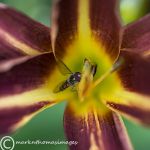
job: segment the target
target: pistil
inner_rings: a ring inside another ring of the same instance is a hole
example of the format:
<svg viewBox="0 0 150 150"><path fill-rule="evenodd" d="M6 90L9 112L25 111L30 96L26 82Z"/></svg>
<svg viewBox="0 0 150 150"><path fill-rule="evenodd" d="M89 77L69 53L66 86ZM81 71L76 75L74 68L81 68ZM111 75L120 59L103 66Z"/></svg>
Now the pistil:
<svg viewBox="0 0 150 150"><path fill-rule="evenodd" d="M93 77L94 77L96 71L97 65L93 64L87 59L85 59L83 68L82 73L82 77L80 82L78 86L78 95L81 102L83 102L86 97L88 97L89 93L90 95L91 93L97 86L101 84L101 82L105 80L108 76L119 69L122 65L124 61L123 58L119 58L110 69L101 76L95 81L93 81Z"/></svg>
<svg viewBox="0 0 150 150"><path fill-rule="evenodd" d="M84 101L84 99L87 95L91 89L93 81L93 76L94 76L96 71L97 65L93 64L87 59L85 59L84 62L84 64L82 72L82 77L78 87L78 94L80 101Z"/></svg>

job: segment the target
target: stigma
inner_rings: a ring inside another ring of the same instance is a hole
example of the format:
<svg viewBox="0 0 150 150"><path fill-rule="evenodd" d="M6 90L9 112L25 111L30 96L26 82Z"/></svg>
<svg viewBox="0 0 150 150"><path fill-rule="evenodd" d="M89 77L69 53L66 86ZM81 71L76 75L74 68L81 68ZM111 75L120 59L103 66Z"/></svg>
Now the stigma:
<svg viewBox="0 0 150 150"><path fill-rule="evenodd" d="M96 74L97 69L97 65L92 63L90 60L86 59L85 58L83 67L82 72L82 76L78 86L78 94L80 101L84 101L84 99L88 94L92 87L94 75Z"/></svg>

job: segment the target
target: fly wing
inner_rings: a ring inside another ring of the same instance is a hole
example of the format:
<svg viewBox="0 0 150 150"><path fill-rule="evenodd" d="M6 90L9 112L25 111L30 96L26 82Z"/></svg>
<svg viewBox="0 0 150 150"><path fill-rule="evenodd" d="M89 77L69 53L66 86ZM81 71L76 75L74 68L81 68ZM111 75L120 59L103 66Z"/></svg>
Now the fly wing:
<svg viewBox="0 0 150 150"><path fill-rule="evenodd" d="M66 81L63 81L61 82L54 88L53 93L57 93L63 90L60 88L63 86Z"/></svg>
<svg viewBox="0 0 150 150"><path fill-rule="evenodd" d="M59 59L56 59L57 64L60 71L63 75L73 74L71 70L63 63L64 62Z"/></svg>

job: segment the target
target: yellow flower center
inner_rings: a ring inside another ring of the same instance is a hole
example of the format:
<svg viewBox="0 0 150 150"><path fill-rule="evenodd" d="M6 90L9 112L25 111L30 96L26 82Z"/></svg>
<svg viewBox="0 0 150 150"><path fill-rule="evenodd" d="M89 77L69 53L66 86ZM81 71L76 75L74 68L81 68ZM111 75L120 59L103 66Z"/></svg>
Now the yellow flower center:
<svg viewBox="0 0 150 150"><path fill-rule="evenodd" d="M103 105L102 101L113 96L118 90L122 89L122 87L118 76L116 72L114 72L118 67L121 63L121 61L117 62L114 66L109 57L105 52L105 47L101 45L94 39L85 37L85 38L81 37L83 38L78 39L67 48L67 52L66 56L63 60L68 67L73 71L75 72L77 71L81 72L82 77L80 82L76 87L76 92L74 92L69 89L64 90L64 94L69 101L73 108L78 110L79 113L91 108L92 107L100 107L98 108L103 109ZM90 68L95 65L97 65L97 70L95 76L93 76L93 70ZM88 63L84 63L85 57L89 61Z"/></svg>
<svg viewBox="0 0 150 150"><path fill-rule="evenodd" d="M86 111L92 108L93 107L99 107L97 108L103 111L104 110L105 112L105 108L103 105L103 101L114 96L119 90L122 90L122 86L119 78L116 71L115 71L120 65L121 61L120 61L114 65L109 56L105 51L105 46L100 43L90 36L86 37L83 36L80 38L77 36L76 40L67 47L67 52L64 57L62 61L73 71L71 72L81 72L81 80L76 86L76 91L72 91L70 87L61 92L54 94L54 96L58 98L55 99L63 99L68 100L69 103L76 111L77 112L81 113ZM61 74L56 71L59 76L55 76L55 80L50 84L53 85L53 89L57 86L59 82L67 80L68 77L65 77ZM95 76L93 76L93 70L91 69L93 65L97 65L97 70ZM85 57L89 61L88 63L84 63Z"/></svg>

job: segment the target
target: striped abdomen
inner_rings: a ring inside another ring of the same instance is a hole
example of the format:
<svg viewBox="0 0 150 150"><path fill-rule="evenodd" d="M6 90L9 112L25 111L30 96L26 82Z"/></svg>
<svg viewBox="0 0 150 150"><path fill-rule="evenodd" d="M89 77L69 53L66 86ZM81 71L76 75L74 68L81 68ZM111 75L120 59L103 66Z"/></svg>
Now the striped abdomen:
<svg viewBox="0 0 150 150"><path fill-rule="evenodd" d="M67 80L60 86L60 91L62 91L69 87L70 85Z"/></svg>

